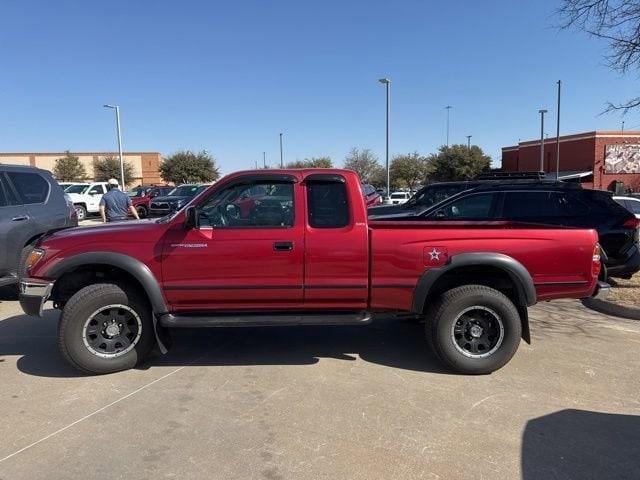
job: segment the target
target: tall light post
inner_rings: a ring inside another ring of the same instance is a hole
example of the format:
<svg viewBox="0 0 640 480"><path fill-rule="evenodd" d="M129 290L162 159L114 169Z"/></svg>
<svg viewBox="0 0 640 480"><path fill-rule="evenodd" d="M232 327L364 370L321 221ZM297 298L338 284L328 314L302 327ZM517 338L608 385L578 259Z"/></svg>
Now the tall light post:
<svg viewBox="0 0 640 480"><path fill-rule="evenodd" d="M282 168L284 167L283 162L283 133L281 133L279 134L280 142L280 168Z"/></svg>
<svg viewBox="0 0 640 480"><path fill-rule="evenodd" d="M386 149L385 153L386 167L386 176L387 198L390 198L390 175L389 154L390 132L390 89L391 80L387 78L382 78L378 81L385 85L386 91Z"/></svg>
<svg viewBox="0 0 640 480"><path fill-rule="evenodd" d="M622 121L621 126L621 133L625 133L624 132L625 121Z"/></svg>
<svg viewBox="0 0 640 480"><path fill-rule="evenodd" d="M266 169L266 152L263 151L262 154L263 152L263 168Z"/></svg>
<svg viewBox="0 0 640 480"><path fill-rule="evenodd" d="M541 123L540 146L540 169L539 171L543 172L544 170L544 116L547 111L546 109L540 109L539 111L541 118Z"/></svg>
<svg viewBox="0 0 640 480"><path fill-rule="evenodd" d="M558 179L559 175L560 146L560 139L559 141L560 133L560 121L561 87L561 80L558 80L557 83L558 87L557 92L557 114L556 137L556 180Z"/></svg>
<svg viewBox="0 0 640 480"><path fill-rule="evenodd" d="M447 113L446 116L446 144L447 148L449 146L450 118L450 111L452 107L452 106L449 105L445 107Z"/></svg>
<svg viewBox="0 0 640 480"><path fill-rule="evenodd" d="M121 183L121 187L124 192L125 186L124 167L122 150L121 129L120 124L119 105L114 105L106 104L102 107L116 110L115 111L116 117L117 135L118 143L119 159L120 165Z"/></svg>
<svg viewBox="0 0 640 480"><path fill-rule="evenodd" d="M468 135L466 136L467 140L467 144L468 150L470 153L470 141L472 137L472 135Z"/></svg>

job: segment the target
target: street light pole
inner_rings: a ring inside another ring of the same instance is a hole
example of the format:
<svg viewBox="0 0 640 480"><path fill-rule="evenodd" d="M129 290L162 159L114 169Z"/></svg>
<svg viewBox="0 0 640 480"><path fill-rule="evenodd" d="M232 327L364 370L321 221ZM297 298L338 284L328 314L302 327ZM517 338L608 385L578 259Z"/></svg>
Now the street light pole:
<svg viewBox="0 0 640 480"><path fill-rule="evenodd" d="M546 109L540 109L539 112L541 116L541 123L540 146L540 169L539 171L543 172L544 170L544 116L547 111Z"/></svg>
<svg viewBox="0 0 640 480"><path fill-rule="evenodd" d="M561 94L561 80L558 80L557 83L558 87L557 94L557 114L556 137L556 180L558 179L559 175L560 146L560 139L559 141L560 133L560 116Z"/></svg>
<svg viewBox="0 0 640 480"><path fill-rule="evenodd" d="M448 148L449 144L449 138L450 118L450 110L453 106L446 106L445 108L447 112L446 121L446 145Z"/></svg>
<svg viewBox="0 0 640 480"><path fill-rule="evenodd" d="M283 161L283 133L281 133L279 134L280 140L280 168L284 168Z"/></svg>
<svg viewBox="0 0 640 480"><path fill-rule="evenodd" d="M267 169L266 168L266 152L263 151L263 168Z"/></svg>
<svg viewBox="0 0 640 480"><path fill-rule="evenodd" d="M119 105L114 105L106 104L102 107L108 108L115 109L116 119L117 132L118 146L120 167L121 179L121 187L124 192L125 190L125 186L124 167L122 150L121 129L120 124Z"/></svg>
<svg viewBox="0 0 640 480"><path fill-rule="evenodd" d="M625 121L622 121L621 128L621 133L624 133L624 129Z"/></svg>
<svg viewBox="0 0 640 480"><path fill-rule="evenodd" d="M386 178L387 194L387 198L390 198L390 175L389 154L390 132L390 88L391 80L387 78L383 78L378 81L386 86L386 151L385 155L386 163Z"/></svg>
<svg viewBox="0 0 640 480"><path fill-rule="evenodd" d="M470 152L470 141L472 137L472 135L468 135L466 136L467 140L468 151Z"/></svg>

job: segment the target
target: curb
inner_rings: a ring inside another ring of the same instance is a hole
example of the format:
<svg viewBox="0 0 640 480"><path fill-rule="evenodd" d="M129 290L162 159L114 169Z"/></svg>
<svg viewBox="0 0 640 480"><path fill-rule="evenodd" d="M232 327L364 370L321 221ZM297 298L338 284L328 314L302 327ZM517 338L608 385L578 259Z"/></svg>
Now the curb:
<svg viewBox="0 0 640 480"><path fill-rule="evenodd" d="M582 299L583 305L596 311L607 314L633 320L640 320L640 308L630 307L625 306L603 300L599 300L592 298Z"/></svg>

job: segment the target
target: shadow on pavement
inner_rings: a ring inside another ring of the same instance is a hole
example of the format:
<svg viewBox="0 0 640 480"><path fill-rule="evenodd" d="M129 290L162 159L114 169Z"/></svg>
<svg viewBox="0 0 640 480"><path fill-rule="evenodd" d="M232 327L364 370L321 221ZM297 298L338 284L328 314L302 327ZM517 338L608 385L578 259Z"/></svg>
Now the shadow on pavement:
<svg viewBox="0 0 640 480"><path fill-rule="evenodd" d="M348 361L356 361L356 355L368 362L414 371L446 373L428 348L424 335L424 325L413 321L393 319L380 319L367 326L323 326L183 329L173 329L173 345L168 354L151 357L140 365L138 369L148 369L160 365L182 366L187 365L209 366L232 365L309 365L317 363L320 358L332 358ZM64 361L57 347L57 311L48 310L42 319L22 315L9 318L0 322L0 359L6 355L20 356L17 365L20 371L31 375L51 377L70 377L82 375Z"/></svg>
<svg viewBox="0 0 640 480"><path fill-rule="evenodd" d="M603 413L579 410L564 410L529 421L524 430L522 446L522 480L573 479L626 479L639 478L640 466L640 416Z"/></svg>

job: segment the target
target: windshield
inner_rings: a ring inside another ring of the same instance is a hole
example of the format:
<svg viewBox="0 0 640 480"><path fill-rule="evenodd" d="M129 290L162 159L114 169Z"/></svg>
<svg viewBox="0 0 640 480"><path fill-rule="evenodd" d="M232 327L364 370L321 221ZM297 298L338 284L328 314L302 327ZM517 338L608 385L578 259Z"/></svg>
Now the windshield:
<svg viewBox="0 0 640 480"><path fill-rule="evenodd" d="M76 185L72 185L68 187L65 191L66 193L70 193L81 194L85 193L86 191L90 186L89 184L78 184Z"/></svg>
<svg viewBox="0 0 640 480"><path fill-rule="evenodd" d="M167 196L194 196L205 187L194 185L184 185L174 188Z"/></svg>

